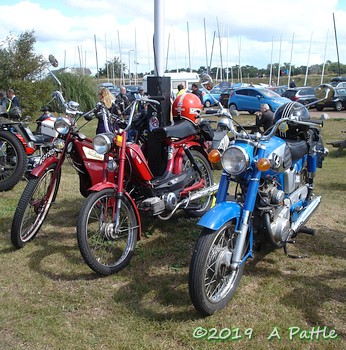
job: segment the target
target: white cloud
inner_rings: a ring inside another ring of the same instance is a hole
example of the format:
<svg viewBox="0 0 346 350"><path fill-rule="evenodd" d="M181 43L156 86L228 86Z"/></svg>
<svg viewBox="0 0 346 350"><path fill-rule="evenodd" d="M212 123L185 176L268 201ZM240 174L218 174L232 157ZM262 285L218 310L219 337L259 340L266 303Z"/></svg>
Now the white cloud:
<svg viewBox="0 0 346 350"><path fill-rule="evenodd" d="M254 0L245 0L236 3L228 0L201 0L197 1L175 0L163 0L165 12L164 19L164 56L165 68L169 36L168 68L173 69L188 66L189 62L188 47L187 22L189 26L190 54L193 69L206 65L204 23L206 23L208 62L210 62L214 34L215 33L212 62L213 67L221 64L218 32L220 30L223 66L229 64L253 65L261 68L270 63L273 43L273 62L279 62L280 44L281 39L281 63L290 61L292 49L292 64L297 66L309 64L318 64L323 63L327 32L328 36L326 59L337 61L333 23L333 12L336 20L340 58L341 63L346 63L346 28L342 25L346 20L346 9L341 11L342 2L334 0L317 4L309 0L268 0L261 2ZM9 5L0 5L0 13L15 13L15 16L3 16L0 25L0 37L4 38L11 32L19 34L27 30L34 30L37 40L36 51L46 57L50 53L54 53L62 64L66 60L67 65L79 66L80 60L95 71L96 61L94 35L97 40L99 66L103 66L107 57L120 56L118 37L120 38L121 54L124 62L128 65L129 51L134 49L136 40L138 71L146 71L153 68L153 54L152 45L154 25L154 0L146 1L77 0L49 1L14 1ZM312 34L310 57L309 47Z"/></svg>

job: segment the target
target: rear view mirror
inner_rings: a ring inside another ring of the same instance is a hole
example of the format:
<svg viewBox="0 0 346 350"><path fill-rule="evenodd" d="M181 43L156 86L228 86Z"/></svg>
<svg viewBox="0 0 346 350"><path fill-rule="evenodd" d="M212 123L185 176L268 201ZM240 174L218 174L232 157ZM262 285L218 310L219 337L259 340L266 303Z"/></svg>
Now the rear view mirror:
<svg viewBox="0 0 346 350"><path fill-rule="evenodd" d="M50 54L48 58L49 58L49 61L53 67L58 67L58 61L55 57L54 55Z"/></svg>
<svg viewBox="0 0 346 350"><path fill-rule="evenodd" d="M315 97L316 97L318 101L327 100L329 100L333 98L335 93L335 91L333 87L331 85L327 84L322 84L315 88Z"/></svg>

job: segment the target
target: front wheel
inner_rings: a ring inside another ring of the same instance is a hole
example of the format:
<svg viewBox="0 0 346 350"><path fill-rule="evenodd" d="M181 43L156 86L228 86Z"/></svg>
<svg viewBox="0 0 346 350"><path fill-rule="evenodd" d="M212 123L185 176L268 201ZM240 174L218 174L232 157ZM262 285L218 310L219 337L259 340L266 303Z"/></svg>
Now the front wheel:
<svg viewBox="0 0 346 350"><path fill-rule="evenodd" d="M189 292L191 300L197 311L204 316L208 316L227 306L234 294L240 282L245 266L244 262L235 270L231 270L230 263L238 236L235 230L234 220L223 225L220 229L215 231L204 228L201 235L198 240L191 260L189 272Z"/></svg>
<svg viewBox="0 0 346 350"><path fill-rule="evenodd" d="M127 197L123 196L119 198L120 204L118 207L114 189L106 189L102 191L93 193L87 197L80 210L77 223L77 240L80 251L83 258L90 268L100 275L109 275L118 272L127 266L129 263L134 251L139 231L139 224L133 205ZM119 209L119 220L116 225L116 214Z"/></svg>
<svg viewBox="0 0 346 350"><path fill-rule="evenodd" d="M0 191L7 191L13 188L22 178L26 170L27 164L27 156L23 147L20 141L15 135L8 131L1 130L0 133Z"/></svg>
<svg viewBox="0 0 346 350"><path fill-rule="evenodd" d="M26 243L35 237L42 225L56 196L60 182L61 172L55 170L55 164L49 167L39 178L33 178L29 179L20 199L12 221L11 234L11 240L13 245L18 248L22 248Z"/></svg>

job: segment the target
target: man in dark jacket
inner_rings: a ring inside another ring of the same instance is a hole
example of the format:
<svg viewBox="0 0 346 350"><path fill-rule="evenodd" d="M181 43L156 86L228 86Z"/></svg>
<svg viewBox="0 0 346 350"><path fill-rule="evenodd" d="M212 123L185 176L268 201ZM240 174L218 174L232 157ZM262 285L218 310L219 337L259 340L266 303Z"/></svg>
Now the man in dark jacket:
<svg viewBox="0 0 346 350"><path fill-rule="evenodd" d="M270 109L269 105L267 104L261 104L260 111L255 113L256 115L256 126L258 127L262 127L265 133L273 124L274 120L273 113Z"/></svg>
<svg viewBox="0 0 346 350"><path fill-rule="evenodd" d="M120 92L117 96L114 102L114 105L111 111L112 114L115 114L119 116L123 116L128 115L130 114L130 110L129 105L130 107L130 102L128 97L126 94L126 89L125 85L120 87Z"/></svg>
<svg viewBox="0 0 346 350"><path fill-rule="evenodd" d="M202 92L198 89L198 85L195 83L193 83L192 86L192 93L199 97L201 101L202 105L203 103L203 97Z"/></svg>
<svg viewBox="0 0 346 350"><path fill-rule="evenodd" d="M12 101L12 103L11 108L15 106L20 108L20 105L19 100L15 94L14 90L13 89L9 89L7 92L7 96L10 101Z"/></svg>

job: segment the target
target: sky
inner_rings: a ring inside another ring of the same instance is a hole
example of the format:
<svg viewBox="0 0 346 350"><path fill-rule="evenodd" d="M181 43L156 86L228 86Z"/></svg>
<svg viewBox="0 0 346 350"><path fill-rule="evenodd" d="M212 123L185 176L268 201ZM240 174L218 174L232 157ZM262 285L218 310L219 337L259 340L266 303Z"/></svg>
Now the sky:
<svg viewBox="0 0 346 350"><path fill-rule="evenodd" d="M186 67L197 69L201 66L224 67L238 65L244 66L249 65L259 68L266 68L268 64L290 62L295 66L309 66L315 64L322 64L327 60L338 62L333 17L334 15L340 63L346 64L346 15L346 0L317 1L313 0L244 0L240 1L224 0L156 0L162 7L160 18L164 26L159 34L162 38L160 61L163 69L174 70ZM9 35L17 36L23 32L33 30L36 38L34 52L48 58L51 53L59 60L59 66L74 67L89 67L95 74L98 68L103 68L106 61L118 56L132 72L148 72L154 68L153 42L155 7L155 0L27 0L0 0L0 46Z"/></svg>

